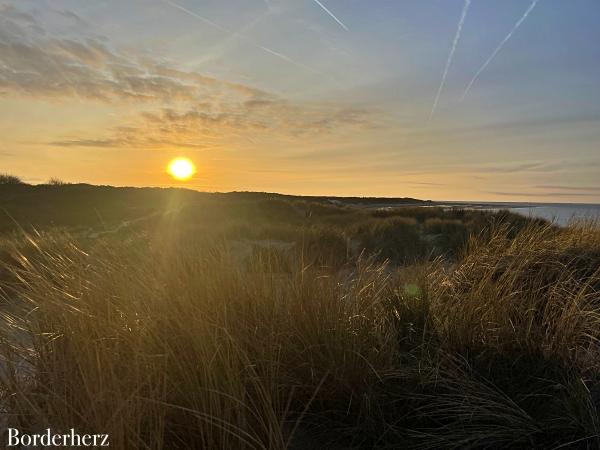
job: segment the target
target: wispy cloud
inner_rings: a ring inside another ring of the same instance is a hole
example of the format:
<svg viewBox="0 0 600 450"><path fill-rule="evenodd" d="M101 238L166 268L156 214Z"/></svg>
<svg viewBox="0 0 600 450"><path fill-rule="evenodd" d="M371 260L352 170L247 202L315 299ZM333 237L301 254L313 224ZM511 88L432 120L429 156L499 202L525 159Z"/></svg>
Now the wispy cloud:
<svg viewBox="0 0 600 450"><path fill-rule="evenodd" d="M558 190L562 191L583 192L600 192L600 186L578 186L556 185L537 185L536 188Z"/></svg>
<svg viewBox="0 0 600 450"><path fill-rule="evenodd" d="M435 97L429 117L429 120L431 120L434 114L440 99L441 94L445 85L448 73L458 44L467 15L471 2L471 0L465 0L460 19L458 24L456 33L450 50L440 84Z"/></svg>
<svg viewBox="0 0 600 450"><path fill-rule="evenodd" d="M502 49L511 38L514 34L527 18L536 6L539 0L533 0L529 7L517 22L506 36L495 49L490 56L479 69L469 83L466 88L462 95L462 99L464 99L480 76L489 65L495 58Z"/></svg>
<svg viewBox="0 0 600 450"><path fill-rule="evenodd" d="M530 198L541 197L557 198L566 197L597 197L600 192L600 186L595 185L579 186L556 184L540 184L532 186L523 186L517 192L501 191L488 192L496 195L518 197L532 197Z"/></svg>
<svg viewBox="0 0 600 450"><path fill-rule="evenodd" d="M211 94L220 89L228 91L235 89L234 85L222 82L213 78L190 74L172 72L167 75L162 74L163 69L158 61L136 58L113 51L104 43L92 38L78 40L67 38L48 37L44 31L29 27L29 18L20 18L2 13L0 19L0 91L35 97L76 97L106 101L126 100L143 101L171 101L192 100L200 94Z"/></svg>
<svg viewBox="0 0 600 450"><path fill-rule="evenodd" d="M63 99L73 98L110 103L116 106L144 103L144 112L124 119L126 126L117 127L95 136L81 134L53 140L50 145L65 147L146 147L151 148L169 145L202 148L217 141L251 133L269 133L293 138L307 134L329 132L337 128L366 126L371 120L369 111L349 105L312 102L293 102L260 89L207 76L197 72L182 71L152 57L120 52L105 42L92 38L73 39L56 37L45 32L33 17L20 12L14 8L4 9L0 11L0 91L5 95Z"/></svg>
<svg viewBox="0 0 600 450"><path fill-rule="evenodd" d="M443 183L427 182L407 182L406 184L418 186L426 186L435 187L446 186L448 185Z"/></svg>
<svg viewBox="0 0 600 450"><path fill-rule="evenodd" d="M554 171L560 168L560 165L556 164L551 164L544 162L526 162L522 163L510 163L498 165L478 165L476 171L484 173L505 173L528 172L543 172Z"/></svg>
<svg viewBox="0 0 600 450"><path fill-rule="evenodd" d="M517 192L493 191L487 191L487 193L496 195L500 196L517 197L530 197L528 198L543 197L553 198L560 197L596 197L599 195L596 193L592 193L580 192L576 193L570 192L538 192L540 191L524 192L521 191Z"/></svg>
<svg viewBox="0 0 600 450"><path fill-rule="evenodd" d="M300 106L275 98L269 99L251 100L234 106L226 112L216 113L193 107L186 109L163 108L158 111L142 113L127 126L120 126L106 131L105 136L91 138L87 137L73 136L48 142L48 145L60 147L123 148L144 148L181 147L201 149L208 148L220 148L224 140L231 141L252 136L297 138L333 132L338 129L370 127L371 119L369 112L358 108L334 108L325 105L307 104Z"/></svg>
<svg viewBox="0 0 600 450"><path fill-rule="evenodd" d="M216 146L210 146L205 144L186 142L181 140L161 139L139 133L130 133L129 135L125 134L121 137L98 139L74 138L47 142L46 144L54 147L73 148L141 148L146 149L172 147L196 149L205 149L210 147L214 148Z"/></svg>
<svg viewBox="0 0 600 450"><path fill-rule="evenodd" d="M282 60L297 67L317 75L324 75L322 72L298 61L282 53L257 43L243 34L228 29L207 18L176 3L169 0L161 0L165 3L177 9L230 36L231 37L239 39L264 52Z"/></svg>
<svg viewBox="0 0 600 450"><path fill-rule="evenodd" d="M344 30L349 31L348 27L333 14L323 3L318 0L314 0L314 2L330 16L336 22L341 26Z"/></svg>

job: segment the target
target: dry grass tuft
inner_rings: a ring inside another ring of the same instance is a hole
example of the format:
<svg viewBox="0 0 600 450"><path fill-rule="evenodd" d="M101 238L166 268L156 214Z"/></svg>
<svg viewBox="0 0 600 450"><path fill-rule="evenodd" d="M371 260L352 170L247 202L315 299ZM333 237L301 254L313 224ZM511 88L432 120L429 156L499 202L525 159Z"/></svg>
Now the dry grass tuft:
<svg viewBox="0 0 600 450"><path fill-rule="evenodd" d="M316 258L320 246L337 245L343 253L345 240L331 231L310 230L292 260L258 253L241 265L225 241L189 243L165 231L83 244L65 233L44 233L3 242L1 361L0 401L8 411L8 421L24 430L76 429L91 433L110 433L113 448L303 449L308 448L556 448L599 448L599 435L600 233L597 223L586 223L565 228L531 226L519 232L502 226L473 240L459 262L440 260L398 267L366 255L333 263L329 254ZM371 240L409 242L417 222L394 217L369 230ZM458 227L456 222L429 221L427 227Z"/></svg>

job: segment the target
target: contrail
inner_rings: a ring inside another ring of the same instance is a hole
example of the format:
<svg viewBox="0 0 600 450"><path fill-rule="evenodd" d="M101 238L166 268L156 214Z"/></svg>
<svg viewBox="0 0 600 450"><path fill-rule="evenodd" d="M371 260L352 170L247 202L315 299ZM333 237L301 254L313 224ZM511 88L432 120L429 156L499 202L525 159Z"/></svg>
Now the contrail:
<svg viewBox="0 0 600 450"><path fill-rule="evenodd" d="M287 56L262 45L258 44L244 35L230 30L196 13L170 0L162 0L162 1L199 20L233 37L237 38L246 42L254 47L291 64L295 66L309 71L320 76L324 75L323 73L299 62L298 62Z"/></svg>
<svg viewBox="0 0 600 450"><path fill-rule="evenodd" d="M465 0L464 6L462 12L457 29L452 46L450 51L438 90L430 113L429 120L431 120L434 114L436 109L442 92L445 84L449 69L451 65L461 34L462 30L471 2L471 0Z"/></svg>
<svg viewBox="0 0 600 450"><path fill-rule="evenodd" d="M344 30L349 31L348 27L335 16L323 3L318 0L314 0L323 10L341 26Z"/></svg>
<svg viewBox="0 0 600 450"><path fill-rule="evenodd" d="M497 47L491 55L480 68L467 86L462 96L462 101L466 97L474 83L475 83L481 74L493 60L517 30L527 18L528 16L533 10L539 1L540 0L533 0L531 4L520 19L517 22L509 33Z"/></svg>

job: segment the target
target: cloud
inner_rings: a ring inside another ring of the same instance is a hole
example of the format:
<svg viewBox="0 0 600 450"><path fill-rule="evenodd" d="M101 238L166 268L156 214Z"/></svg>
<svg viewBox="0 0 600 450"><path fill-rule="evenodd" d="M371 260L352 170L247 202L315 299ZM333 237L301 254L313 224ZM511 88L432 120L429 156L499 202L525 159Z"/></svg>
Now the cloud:
<svg viewBox="0 0 600 450"><path fill-rule="evenodd" d="M107 130L104 135L90 137L72 136L53 141L50 145L66 147L94 147L103 148L125 146L129 147L171 145L202 146L202 139L208 137L234 136L244 133L276 133L293 137L314 133L329 132L340 127L364 127L371 123L370 110L348 105L292 102L266 91L193 72L182 71L164 61L151 57L119 51L98 37L56 37L56 33L47 33L34 17L8 4L0 4L0 95L24 96L36 99L66 99L75 98L118 105L144 104L144 112L126 119L127 126ZM78 17L67 11L61 11L67 17Z"/></svg>
<svg viewBox="0 0 600 450"><path fill-rule="evenodd" d="M510 192L488 191L487 193L501 196L520 197L571 197L575 196L592 197L596 197L599 195L597 193L583 192L578 193L568 192Z"/></svg>
<svg viewBox="0 0 600 450"><path fill-rule="evenodd" d="M99 139L93 139L77 138L53 141L46 143L52 146L70 148L68 147L99 148L123 148L127 147L136 148L150 148L172 146L199 149L203 149L208 146L190 142L186 142L164 139L159 139L148 137L128 136L130 137Z"/></svg>
<svg viewBox="0 0 600 450"><path fill-rule="evenodd" d="M597 197L600 192L600 186L574 186L550 184L545 184L543 185L537 185L527 188L520 192L507 192L501 191L487 192L489 193L502 196L527 197Z"/></svg>
<svg viewBox="0 0 600 450"><path fill-rule="evenodd" d="M466 140L481 140L487 143L494 139L506 138L515 139L525 139L529 138L550 139L551 135L561 139L576 132L581 140L591 135L593 140L596 136L596 131L600 122L600 112L593 109L583 109L576 111L560 111L550 112L537 117L523 117L516 119L479 121L480 117L474 118L467 122L443 124L434 129L430 129L423 135L428 141L436 144L442 141L447 144L451 142L462 142Z"/></svg>
<svg viewBox="0 0 600 450"><path fill-rule="evenodd" d="M444 183L426 182L408 182L407 184L418 186L433 186L437 187L442 186L446 186L448 185Z"/></svg>
<svg viewBox="0 0 600 450"><path fill-rule="evenodd" d="M600 192L600 186L576 186L554 185L537 185L536 188L543 189L548 189L564 191L579 192Z"/></svg>
<svg viewBox="0 0 600 450"><path fill-rule="evenodd" d="M527 172L547 172L556 170L560 168L560 164L549 164L545 162L527 162L523 163L511 164L481 166L477 167L477 172L488 173L504 173Z"/></svg>
<svg viewBox="0 0 600 450"><path fill-rule="evenodd" d="M503 173L532 172L541 173L564 172L571 171L575 169L595 168L600 166L600 162L588 160L581 161L567 160L556 160L551 162L543 161L533 161L517 163L511 163L491 165L477 165L473 166L475 171L483 173Z"/></svg>
<svg viewBox="0 0 600 450"><path fill-rule="evenodd" d="M36 24L36 20L31 14L25 13L19 10L10 3L1 2L0 5L0 14L8 20L15 21L13 22L19 23Z"/></svg>
<svg viewBox="0 0 600 450"><path fill-rule="evenodd" d="M54 97L76 97L107 101L131 100L169 102L184 100L193 102L200 98L219 96L229 93L243 93L247 95L260 95L262 91L194 73L188 73L167 67L160 61L132 54L126 54L113 49L96 37L65 38L50 37L33 16L19 11L13 5L3 4L0 8L0 90L15 94L41 98ZM73 13L62 11L63 15Z"/></svg>
<svg viewBox="0 0 600 450"><path fill-rule="evenodd" d="M261 100L259 108L265 111L256 111L257 106L250 106L246 104L230 105L226 112L212 111L209 106L179 110L167 107L154 111L140 113L130 125L117 127L107 131L106 136L93 138L73 137L48 142L49 145L61 147L134 148L155 148L171 146L203 149L220 147L219 143L225 139L233 139L262 134L270 136L277 134L294 138L332 132L336 129L350 126L367 128L370 124L366 111L354 108L342 108L330 113L323 107L311 105L300 106L279 100Z"/></svg>
<svg viewBox="0 0 600 450"><path fill-rule="evenodd" d="M69 10L58 10L54 9L51 11L57 15L58 15L79 25L88 26L90 25L85 21L85 20L75 13Z"/></svg>
<svg viewBox="0 0 600 450"><path fill-rule="evenodd" d="M199 131L186 133L175 130L171 130L162 126L148 126L142 122L137 126L119 126L107 131L107 137L91 137L72 136L48 142L46 144L54 147L73 148L93 148L116 149L123 148L146 149L172 147L202 150L210 147L214 149L220 146L214 139L209 139Z"/></svg>
<svg viewBox="0 0 600 450"><path fill-rule="evenodd" d="M49 38L41 40L36 37L28 41L0 31L0 91L37 98L64 98L75 97L109 102L120 101L155 101L159 102L194 101L199 97L213 95L232 90L232 85L205 77L191 77L181 72L179 77L162 75L159 63L132 59L114 52L98 40L91 38L81 40Z"/></svg>

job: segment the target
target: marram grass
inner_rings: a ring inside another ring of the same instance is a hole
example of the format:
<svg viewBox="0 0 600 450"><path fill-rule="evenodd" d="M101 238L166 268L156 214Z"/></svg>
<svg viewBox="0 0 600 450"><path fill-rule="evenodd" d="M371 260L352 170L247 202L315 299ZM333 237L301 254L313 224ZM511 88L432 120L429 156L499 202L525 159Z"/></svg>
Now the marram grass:
<svg viewBox="0 0 600 450"><path fill-rule="evenodd" d="M112 449L196 449L431 448L600 448L600 229L592 222L563 228L530 226L516 234L501 226L472 240L456 263L437 259L399 267L365 254L345 264L325 267L304 256L302 247L285 261L276 254L256 253L241 265L227 240L190 245L168 235L101 241L85 245L62 233L33 234L3 241L0 399L7 423L25 431L78 429L110 434ZM431 221L427 227L455 226Z"/></svg>

